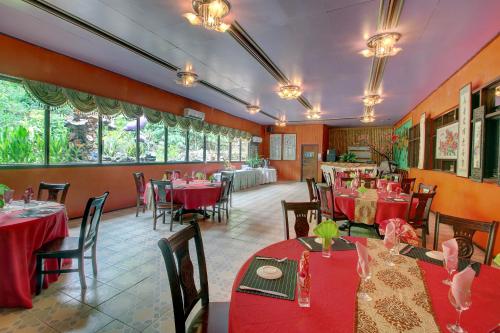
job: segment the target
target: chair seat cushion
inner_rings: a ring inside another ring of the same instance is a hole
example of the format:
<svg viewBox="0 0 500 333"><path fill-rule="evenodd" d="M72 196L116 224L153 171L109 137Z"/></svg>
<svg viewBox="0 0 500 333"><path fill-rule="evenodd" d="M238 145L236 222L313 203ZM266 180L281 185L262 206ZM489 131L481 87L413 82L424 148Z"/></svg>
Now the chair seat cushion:
<svg viewBox="0 0 500 333"><path fill-rule="evenodd" d="M37 251L37 254L42 254L62 252L71 251L77 251L78 247L79 237L66 237L64 238L59 238L45 244Z"/></svg>
<svg viewBox="0 0 500 333"><path fill-rule="evenodd" d="M192 321L187 331L187 332L192 333L199 333L203 332L214 333L219 333L228 332L228 328L229 302L210 302L207 306L202 308L196 315Z"/></svg>

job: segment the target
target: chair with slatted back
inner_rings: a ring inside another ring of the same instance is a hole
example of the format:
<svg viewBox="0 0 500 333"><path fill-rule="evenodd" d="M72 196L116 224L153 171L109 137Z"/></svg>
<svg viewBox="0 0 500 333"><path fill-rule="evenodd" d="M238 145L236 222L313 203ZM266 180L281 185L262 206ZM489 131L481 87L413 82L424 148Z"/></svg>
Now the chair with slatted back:
<svg viewBox="0 0 500 333"><path fill-rule="evenodd" d="M62 204L65 204L66 197L69 189L70 185L69 183L58 184L41 182L39 186L37 197L38 201L44 200L42 195L47 191L47 201L58 202ZM60 196L59 198L59 194L61 194Z"/></svg>
<svg viewBox="0 0 500 333"><path fill-rule="evenodd" d="M376 189L376 186L377 178L365 177L361 179L362 183L364 180L365 188L370 189Z"/></svg>
<svg viewBox="0 0 500 333"><path fill-rule="evenodd" d="M194 332L207 332L211 333L228 332L229 302L209 302L209 295L207 269L201 234L198 224L192 220L189 226L176 233L167 239L163 238L159 240L158 245L163 256L168 276L174 312L175 330L176 333ZM189 242L192 238L194 240L198 265L198 271L200 290L196 288L194 269L189 250ZM186 330L186 320L195 306L201 300L201 309L196 314Z"/></svg>
<svg viewBox="0 0 500 333"><path fill-rule="evenodd" d="M315 202L319 200L317 193L316 181L315 181L314 177L312 178L306 178L306 180L309 196L310 202ZM312 212L309 217L309 222L311 222L312 217L315 216Z"/></svg>
<svg viewBox="0 0 500 333"><path fill-rule="evenodd" d="M232 207L233 206L232 201L233 201L234 183L234 175L235 175L234 171L221 171L221 180L223 176L229 177L231 182L231 187L229 193L229 199L230 207Z"/></svg>
<svg viewBox="0 0 500 333"><path fill-rule="evenodd" d="M334 220L335 222L349 220L343 213L335 211L334 206L335 199L334 194L332 187L324 184L317 184L319 191L319 199L321 210L322 217L326 217L326 218ZM322 222L319 219L318 222Z"/></svg>
<svg viewBox="0 0 500 333"><path fill-rule="evenodd" d="M136 188L136 217L138 217L140 208L142 207L143 213L144 213L146 209L145 198L145 178L143 173L141 172L134 172L133 175L134 180Z"/></svg>
<svg viewBox="0 0 500 333"><path fill-rule="evenodd" d="M494 248L498 226L500 222L496 221L489 222L466 219L442 214L436 211L433 249L438 250L440 224L445 224L451 226L453 230L454 237L457 241L459 249L459 253L458 254L460 258L470 259L474 252L473 237L476 231L488 233L488 240L486 246L485 253L484 264L491 265L493 255L492 254Z"/></svg>
<svg viewBox="0 0 500 333"><path fill-rule="evenodd" d="M325 183L329 185L330 186L332 186L332 178L330 173L325 171L323 171L323 178L325 179Z"/></svg>
<svg viewBox="0 0 500 333"><path fill-rule="evenodd" d="M151 179L150 182L153 193L153 219L154 221L153 230L156 230L157 221L161 216L164 225L166 221L166 214L170 214L170 231L173 231L173 226L174 214L179 211L179 221L182 226L183 222L183 213L182 211L183 205L174 202L174 191L173 182L170 180L155 180Z"/></svg>
<svg viewBox="0 0 500 333"><path fill-rule="evenodd" d="M353 178L351 177L341 177L341 186L346 188L348 187L348 183L353 181Z"/></svg>
<svg viewBox="0 0 500 333"><path fill-rule="evenodd" d="M289 233L289 221L288 214L291 210L295 216L294 230L297 238L302 237L307 237L309 232L308 216L311 211L315 211L317 215L317 220L321 222L321 208L319 202L288 202L281 200L284 219L284 225L285 239L287 240L290 238Z"/></svg>
<svg viewBox="0 0 500 333"><path fill-rule="evenodd" d="M413 191L416 180L416 178L403 178L401 181L401 189L403 193L409 194Z"/></svg>
<svg viewBox="0 0 500 333"><path fill-rule="evenodd" d="M410 196L409 204L407 209L405 218L409 225L416 229L422 229L422 245L425 249L426 245L426 237L429 233L429 225L428 225L430 210L435 194L435 192L427 193L420 193L412 192Z"/></svg>
<svg viewBox="0 0 500 333"><path fill-rule="evenodd" d="M82 289L86 289L86 285L84 267L84 259L92 259L93 274L97 276L97 262L96 258L97 252L97 239L99 227L104 205L110 192L106 192L101 196L89 199L86 206L82 220L79 237L72 237L58 238L43 245L36 253L36 295L40 294L43 283L43 274L54 274L75 272L79 272L80 283ZM44 259L57 259L59 264L58 270L44 271ZM78 259L78 268L74 269L63 269L61 264L63 259ZM91 248L91 256L85 256L85 252Z"/></svg>
<svg viewBox="0 0 500 333"><path fill-rule="evenodd" d="M177 179L181 177L181 173L180 170L166 170L164 175L165 180L172 180Z"/></svg>
<svg viewBox="0 0 500 333"><path fill-rule="evenodd" d="M436 192L437 188L437 185L433 185L421 183L419 183L418 188L418 192L421 193L425 193Z"/></svg>
<svg viewBox="0 0 500 333"><path fill-rule="evenodd" d="M225 211L226 215L226 220L228 223L229 215L230 196L232 185L232 176L223 175L221 178L220 196L216 203L213 207L212 212L212 220L217 212L218 217L218 222L221 223L221 210Z"/></svg>
<svg viewBox="0 0 500 333"><path fill-rule="evenodd" d="M395 173L400 175L401 176L401 180L404 179L408 178L409 174L407 170L401 169L397 169L396 168Z"/></svg>

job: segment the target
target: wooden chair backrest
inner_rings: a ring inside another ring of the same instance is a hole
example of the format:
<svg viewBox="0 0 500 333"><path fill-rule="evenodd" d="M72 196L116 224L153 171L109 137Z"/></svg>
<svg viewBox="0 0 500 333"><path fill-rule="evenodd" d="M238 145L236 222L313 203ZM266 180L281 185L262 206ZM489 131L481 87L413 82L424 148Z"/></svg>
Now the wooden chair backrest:
<svg viewBox="0 0 500 333"><path fill-rule="evenodd" d="M37 198L39 201L43 200L43 193L47 192L48 193L46 201L58 202L62 204L65 204L66 197L69 189L70 185L69 183L64 183L60 184L40 182ZM59 198L59 193L61 195Z"/></svg>
<svg viewBox="0 0 500 333"><path fill-rule="evenodd" d="M307 237L309 232L308 215L309 211L316 211L317 220L321 222L321 213L320 202L287 202L283 200L281 201L283 210L285 229L285 239L287 240L290 238L289 233L289 223L288 212L292 211L295 216L294 230L297 238L300 237Z"/></svg>

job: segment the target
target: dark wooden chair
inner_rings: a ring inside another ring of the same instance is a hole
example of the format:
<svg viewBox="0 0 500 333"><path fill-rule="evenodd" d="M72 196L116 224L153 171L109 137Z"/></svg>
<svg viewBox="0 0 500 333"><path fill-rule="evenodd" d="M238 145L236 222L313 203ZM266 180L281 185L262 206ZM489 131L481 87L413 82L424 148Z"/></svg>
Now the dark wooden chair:
<svg viewBox="0 0 500 333"><path fill-rule="evenodd" d="M401 180L404 179L408 178L409 174L407 170L397 168L395 171L395 173L401 176Z"/></svg>
<svg viewBox="0 0 500 333"><path fill-rule="evenodd" d="M436 192L437 188L437 185L430 185L422 183L419 183L418 188L418 192L421 193L425 193Z"/></svg>
<svg viewBox="0 0 500 333"><path fill-rule="evenodd" d="M431 205L435 195L435 192L427 193L418 193L412 192L410 196L409 204L407 210L405 219L413 228L418 229L422 229L422 233L421 235L422 241L422 245L425 249L426 245L426 238L429 233L429 227L428 223L429 219ZM416 201L416 206L414 210L412 208L415 204ZM413 210L415 212L412 214Z"/></svg>
<svg viewBox="0 0 500 333"><path fill-rule="evenodd" d="M459 257L462 258L470 259L474 252L473 237L476 231L484 232L488 234L488 239L485 252L484 264L490 265L492 260L492 254L494 247L499 222L495 221L489 222L480 221L467 219L441 214L437 211L436 215L434 235L434 242L433 246L434 250L438 250L439 233L440 225L443 224L449 225L453 227L454 238L456 238L459 249Z"/></svg>
<svg viewBox="0 0 500 333"><path fill-rule="evenodd" d="M166 180L173 180L175 174L175 178L179 178L181 177L181 173L180 170L166 170L164 175Z"/></svg>
<svg viewBox="0 0 500 333"><path fill-rule="evenodd" d="M315 211L317 215L317 220L321 222L321 208L319 202L286 202L283 200L281 201L283 210L285 229L285 239L288 240L289 238L289 223L288 212L293 211L295 218L294 228L296 237L307 237L309 232L308 215L310 211Z"/></svg>
<svg viewBox="0 0 500 333"><path fill-rule="evenodd" d="M349 220L344 214L335 211L334 206L335 199L334 194L332 187L325 184L317 184L319 191L319 199L321 210L322 217L326 217L326 218L334 220L335 222ZM319 219L317 223L321 222Z"/></svg>
<svg viewBox="0 0 500 333"><path fill-rule="evenodd" d="M218 222L221 223L221 210L225 210L227 222L229 218L229 208L230 196L232 185L232 176L228 176L224 175L225 176L221 176L221 183L220 194L219 198L217 202L213 207L212 212L212 220L217 212L218 218Z"/></svg>
<svg viewBox="0 0 500 333"><path fill-rule="evenodd" d="M142 207L142 209L143 213L144 213L146 209L145 198L145 178L143 173L141 172L134 172L133 175L134 180L136 188L136 217L138 217L140 208Z"/></svg>
<svg viewBox="0 0 500 333"><path fill-rule="evenodd" d="M310 202L314 202L319 201L318 191L317 186L317 184L314 177L312 178L306 178L306 180L309 196ZM311 220L313 217L313 215L316 219L315 213L314 212L311 212L310 216L309 214L309 222L311 222Z"/></svg>
<svg viewBox="0 0 500 333"><path fill-rule="evenodd" d="M84 269L84 259L92 259L93 274L97 276L96 246L100 220L103 212L103 207L110 192L106 192L101 196L89 199L86 206L82 220L79 237L68 237L56 239L43 245L36 253L36 295L40 294L43 284L43 274L54 274L75 272L79 272L80 283L82 289L86 289L86 285ZM44 271L44 259L57 259L59 264L58 270ZM74 269L62 269L62 259L78 259L78 268ZM91 248L91 256L85 256L85 252Z"/></svg>
<svg viewBox="0 0 500 333"><path fill-rule="evenodd" d="M347 187L347 183L353 181L353 178L351 177L341 177L341 187Z"/></svg>
<svg viewBox="0 0 500 333"><path fill-rule="evenodd" d="M413 192L415 183L416 182L416 178L403 178L400 183L402 192L409 194L412 192Z"/></svg>
<svg viewBox="0 0 500 333"><path fill-rule="evenodd" d="M377 178L365 177L361 179L362 182L363 180L365 184L365 188L370 189L376 189L376 186Z"/></svg>
<svg viewBox="0 0 500 333"><path fill-rule="evenodd" d="M170 287L174 312L175 330L176 333L194 332L211 332L215 333L228 332L229 302L209 302L208 278L205 257L200 229L196 222L191 221L190 225L167 239L163 238L159 240L158 245L163 256L168 276ZM194 238L198 265L200 290L198 290L195 281L193 266L189 251L189 241ZM196 314L186 331L186 320L195 306L201 299L201 309Z"/></svg>
<svg viewBox="0 0 500 333"><path fill-rule="evenodd" d="M233 205L233 201L234 183L234 172L232 171L221 171L221 180L223 176L230 178L231 183L231 187L229 193L229 197L230 207L234 206Z"/></svg>
<svg viewBox="0 0 500 333"><path fill-rule="evenodd" d="M62 204L65 204L66 197L70 186L70 184L68 183L59 184L40 182L37 198L38 201L44 200L42 195L47 191L47 201L58 202Z"/></svg>
<svg viewBox="0 0 500 333"><path fill-rule="evenodd" d="M150 181L153 194L153 219L154 221L153 230L156 230L157 221L161 216L163 224L165 224L167 212L170 216L170 231L173 231L173 226L174 214L179 211L179 219L181 226L183 223L183 219L182 204L174 203L174 193L173 182L169 180L155 180L151 179ZM169 197L167 200L167 192Z"/></svg>

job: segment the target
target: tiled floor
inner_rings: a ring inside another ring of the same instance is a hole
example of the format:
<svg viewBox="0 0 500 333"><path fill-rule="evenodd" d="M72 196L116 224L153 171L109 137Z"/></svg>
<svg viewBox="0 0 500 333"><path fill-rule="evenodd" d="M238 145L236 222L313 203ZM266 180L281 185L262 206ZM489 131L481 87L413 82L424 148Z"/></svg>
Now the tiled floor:
<svg viewBox="0 0 500 333"><path fill-rule="evenodd" d="M85 266L88 288L82 292L77 273L62 275L58 282L53 284L34 299L34 306L31 310L9 309L0 309L0 332L170 332L174 331L170 292L163 259L156 243L161 238L171 235L168 225L160 224L156 231L152 231L152 213L147 212L136 219L134 208L105 214L99 230L98 249L98 275L93 277L90 262ZM233 280L237 272L246 259L259 249L283 239L283 226L280 200L305 201L308 197L305 183L278 183L235 193L229 224L224 220L220 224L210 220L200 221L206 255L211 301L228 301ZM79 220L71 221L71 235L76 236L79 231ZM370 236L370 230L356 229L357 235ZM183 228L176 224L173 232Z"/></svg>

